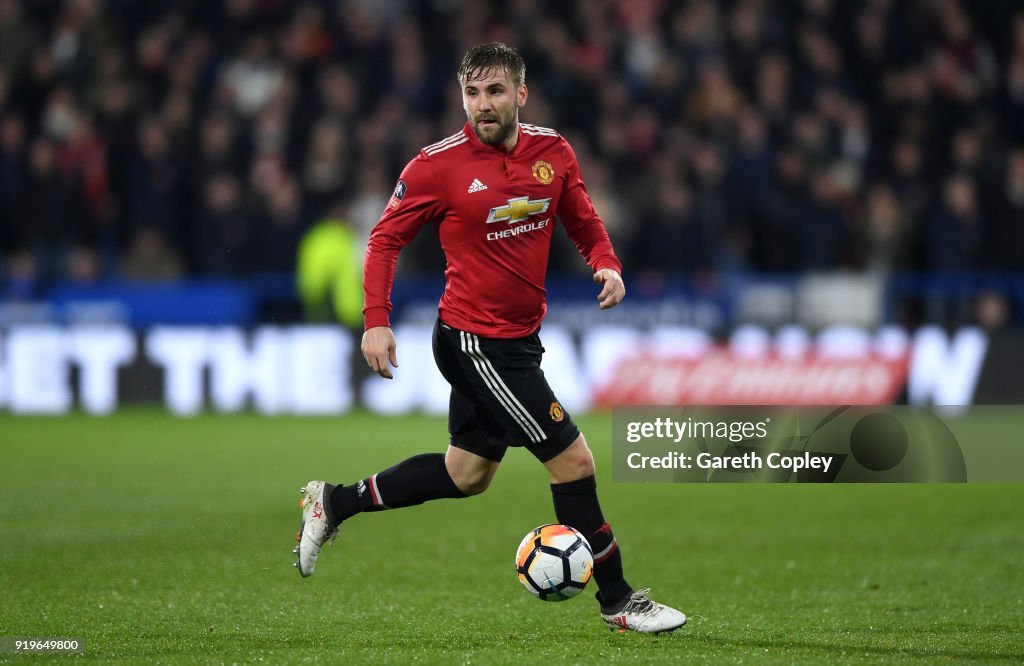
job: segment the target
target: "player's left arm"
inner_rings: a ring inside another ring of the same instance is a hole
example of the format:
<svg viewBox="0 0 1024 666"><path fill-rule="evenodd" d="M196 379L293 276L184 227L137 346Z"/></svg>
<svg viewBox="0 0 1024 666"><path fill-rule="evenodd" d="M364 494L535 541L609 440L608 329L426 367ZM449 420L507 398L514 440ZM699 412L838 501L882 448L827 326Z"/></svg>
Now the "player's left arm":
<svg viewBox="0 0 1024 666"><path fill-rule="evenodd" d="M597 298L601 309L608 309L618 304L625 296L625 287L621 274L622 268L603 223L598 216L584 184L576 157L568 143L562 140L567 172L559 202L557 213L570 238L593 271L595 283L603 286Z"/></svg>

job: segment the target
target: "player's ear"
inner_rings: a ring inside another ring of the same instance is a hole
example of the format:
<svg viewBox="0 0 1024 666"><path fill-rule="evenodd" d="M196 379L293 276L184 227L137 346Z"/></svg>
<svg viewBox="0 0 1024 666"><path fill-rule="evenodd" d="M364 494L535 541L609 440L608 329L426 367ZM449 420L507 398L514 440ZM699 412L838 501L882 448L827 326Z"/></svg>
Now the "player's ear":
<svg viewBox="0 0 1024 666"><path fill-rule="evenodd" d="M521 108L525 106L527 100L528 94L527 85L523 84L519 86L517 93L517 107Z"/></svg>

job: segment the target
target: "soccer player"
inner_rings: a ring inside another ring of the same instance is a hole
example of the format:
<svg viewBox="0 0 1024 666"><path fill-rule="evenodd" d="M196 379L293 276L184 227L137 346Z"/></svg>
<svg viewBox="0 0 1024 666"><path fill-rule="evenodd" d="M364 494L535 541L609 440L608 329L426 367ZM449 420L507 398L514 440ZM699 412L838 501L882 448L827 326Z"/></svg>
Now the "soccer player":
<svg viewBox="0 0 1024 666"><path fill-rule="evenodd" d="M552 392L540 367L543 350L538 331L546 310L544 282L556 215L587 262L601 288L597 299L602 310L616 306L625 296L620 263L585 188L573 150L556 131L518 122L518 111L527 102L524 62L516 50L498 42L475 46L467 52L457 73L468 121L462 131L426 147L407 165L369 241L364 265L365 321L362 351L371 369L388 380L397 366L396 340L389 323L390 295L398 253L428 222L436 225L447 260L446 282L433 335L433 352L440 371L451 385L448 452L417 455L349 486L311 480L301 491L303 512L295 565L303 576L312 575L323 543L335 537L343 522L360 513L411 506L442 498L461 498L485 492L509 446L524 446L549 470L556 519L584 533L592 548L601 614L608 626L648 633L669 631L686 624L685 614L649 599L646 590L634 590L624 578L621 554L610 525L604 520L596 491L593 457L583 435Z"/></svg>

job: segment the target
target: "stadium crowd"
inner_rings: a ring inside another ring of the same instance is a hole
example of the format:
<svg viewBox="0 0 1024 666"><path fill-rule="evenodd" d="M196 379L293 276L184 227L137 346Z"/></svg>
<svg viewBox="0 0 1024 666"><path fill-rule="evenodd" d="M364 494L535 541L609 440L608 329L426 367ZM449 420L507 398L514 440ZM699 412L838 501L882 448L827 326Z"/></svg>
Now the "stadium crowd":
<svg viewBox="0 0 1024 666"><path fill-rule="evenodd" d="M465 119L453 71L463 51L474 42L500 40L516 45L525 56L530 97L521 119L560 130L575 147L591 193L630 272L710 274L733 270L789 272L842 267L879 271L1024 270L1024 10L1010 0L977 3L964 0L741 0L409 1L397 0L0 0L0 246L7 297L27 296L55 280L94 281L112 275L133 279L293 270L301 235L322 218L345 220L365 241L405 163L421 147L459 130ZM428 239L402 256L406 272L435 267L440 258ZM585 270L568 243L556 248L553 270Z"/></svg>

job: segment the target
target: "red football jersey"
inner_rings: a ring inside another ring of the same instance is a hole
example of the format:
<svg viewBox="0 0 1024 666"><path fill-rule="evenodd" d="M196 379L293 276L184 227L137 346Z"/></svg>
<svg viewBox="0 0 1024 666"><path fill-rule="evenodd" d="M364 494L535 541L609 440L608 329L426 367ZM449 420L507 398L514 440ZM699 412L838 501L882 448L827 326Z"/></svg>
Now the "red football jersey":
<svg viewBox="0 0 1024 666"><path fill-rule="evenodd" d="M520 123L518 144L510 151L481 143L467 122L461 132L422 149L403 171L392 196L369 239L364 268L365 327L389 326L390 298L398 252L429 222L436 223L447 262L445 289L439 304L440 317L451 326L488 338L522 338L537 330L546 312L545 276L556 215L593 271L608 267L621 272L621 265L583 183L576 157L568 143L554 130Z"/></svg>

